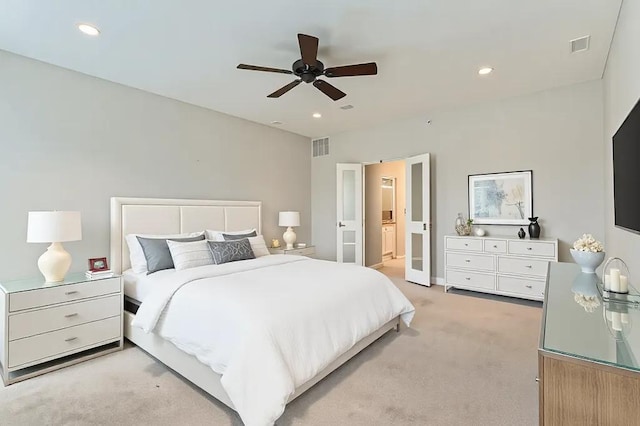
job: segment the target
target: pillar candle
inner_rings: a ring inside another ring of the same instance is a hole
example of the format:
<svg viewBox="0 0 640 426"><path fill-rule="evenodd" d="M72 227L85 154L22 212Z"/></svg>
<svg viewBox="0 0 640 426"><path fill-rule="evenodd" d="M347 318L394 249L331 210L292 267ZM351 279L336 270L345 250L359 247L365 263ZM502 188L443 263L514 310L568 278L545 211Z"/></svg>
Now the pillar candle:
<svg viewBox="0 0 640 426"><path fill-rule="evenodd" d="M608 274L607 273L604 277L604 287L607 291L611 290L610 281L610 275Z"/></svg>
<svg viewBox="0 0 640 426"><path fill-rule="evenodd" d="M628 324L629 322L629 317L628 313L621 313L621 320L622 324Z"/></svg>
<svg viewBox="0 0 640 426"><path fill-rule="evenodd" d="M611 291L618 292L620 292L620 270L616 268L612 268L611 270L610 268L610 279Z"/></svg>
<svg viewBox="0 0 640 426"><path fill-rule="evenodd" d="M628 277L623 275L620 275L620 293L628 293Z"/></svg>
<svg viewBox="0 0 640 426"><path fill-rule="evenodd" d="M612 329L616 331L622 331L622 322L621 313L617 312L612 312Z"/></svg>

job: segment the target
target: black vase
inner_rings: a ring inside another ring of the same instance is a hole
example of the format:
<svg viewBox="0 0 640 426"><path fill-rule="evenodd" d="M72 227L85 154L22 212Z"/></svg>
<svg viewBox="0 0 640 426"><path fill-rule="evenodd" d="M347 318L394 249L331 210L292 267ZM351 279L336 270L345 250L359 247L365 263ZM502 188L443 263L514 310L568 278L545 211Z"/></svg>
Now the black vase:
<svg viewBox="0 0 640 426"><path fill-rule="evenodd" d="M531 222L528 226L529 234L530 238L535 239L539 239L541 230L540 226L537 221L539 217L533 217L527 219L531 221Z"/></svg>
<svg viewBox="0 0 640 426"><path fill-rule="evenodd" d="M524 239L526 235L524 229L522 228L521 227L518 233L519 234L517 234L520 239Z"/></svg>

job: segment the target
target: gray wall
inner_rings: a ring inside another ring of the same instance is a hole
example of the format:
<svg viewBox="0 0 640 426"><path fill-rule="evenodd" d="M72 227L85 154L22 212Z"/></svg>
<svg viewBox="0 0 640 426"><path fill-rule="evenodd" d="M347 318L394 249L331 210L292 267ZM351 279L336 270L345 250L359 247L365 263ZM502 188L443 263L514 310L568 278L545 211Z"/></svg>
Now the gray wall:
<svg viewBox="0 0 640 426"><path fill-rule="evenodd" d="M581 233L590 232L600 239L604 239L604 171L602 141L603 128L602 91L600 80L528 95L428 114L432 122L429 126L424 117L331 136L330 156L312 159L312 188L313 240L320 258L335 259L336 162L374 162L383 159L398 159L427 152L431 153L431 213L433 224L432 255L432 275L443 278L443 236L452 233L457 212L467 213L467 178L469 174L533 169L534 214L539 216L544 235L561 239L560 259L570 261L569 246ZM518 227L495 227L485 227L490 234L516 235Z"/></svg>
<svg viewBox="0 0 640 426"><path fill-rule="evenodd" d="M299 241L310 241L310 147L306 138L57 67L0 51L0 187L2 235L0 242L0 279L37 275L37 258L46 248L46 244L26 244L27 212L31 210L80 210L83 218L83 241L64 244L74 258L72 270L85 270L87 257L109 256L109 198L113 196L255 200L263 201L263 231L266 238L281 237L284 230L276 226L278 210L299 210L302 226L296 230Z"/></svg>
<svg viewBox="0 0 640 426"><path fill-rule="evenodd" d="M382 207L381 184L382 177L396 177L396 201L395 205L396 225L396 257L402 257L405 253L405 218L404 214L405 204L405 161L394 161L367 165L365 170L365 266L372 266L382 263L382 230L381 211Z"/></svg>
<svg viewBox="0 0 640 426"><path fill-rule="evenodd" d="M606 171L606 193L605 197L606 209L606 244L605 248L609 256L622 257L630 267L634 285L640 284L640 235L614 227L612 151L612 137L640 97L640 56L637 49L640 43L640 1L624 1L622 7L616 31L609 56L604 78L604 155Z"/></svg>

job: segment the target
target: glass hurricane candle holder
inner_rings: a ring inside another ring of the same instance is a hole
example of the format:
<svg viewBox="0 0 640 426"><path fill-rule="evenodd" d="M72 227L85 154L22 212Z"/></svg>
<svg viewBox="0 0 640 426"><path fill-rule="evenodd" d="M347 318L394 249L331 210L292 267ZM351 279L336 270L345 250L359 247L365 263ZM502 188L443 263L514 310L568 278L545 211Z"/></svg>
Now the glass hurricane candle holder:
<svg viewBox="0 0 640 426"><path fill-rule="evenodd" d="M629 293L630 281L630 277L629 270L625 262L621 258L613 257L608 259L603 268L603 281L605 290L615 293L625 294Z"/></svg>

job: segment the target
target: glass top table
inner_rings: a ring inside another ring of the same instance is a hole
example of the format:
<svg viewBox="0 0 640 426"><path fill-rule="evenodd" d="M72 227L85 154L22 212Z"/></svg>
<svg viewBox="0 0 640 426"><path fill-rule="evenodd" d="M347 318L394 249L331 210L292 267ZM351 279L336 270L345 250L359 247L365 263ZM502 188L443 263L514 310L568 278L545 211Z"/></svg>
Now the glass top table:
<svg viewBox="0 0 640 426"><path fill-rule="evenodd" d="M110 279L119 276L115 275L105 277L93 278L87 278L84 272L79 272L75 273L68 273L63 282L47 283L42 276L31 278L15 280L0 281L0 288L7 294L53 287L80 283L90 281L96 281L104 279Z"/></svg>
<svg viewBox="0 0 640 426"><path fill-rule="evenodd" d="M578 265L569 263L550 263L543 318L543 324L540 346L542 350L623 368L640 371L640 303L625 303L603 299L597 287L600 277L594 274L583 274Z"/></svg>

